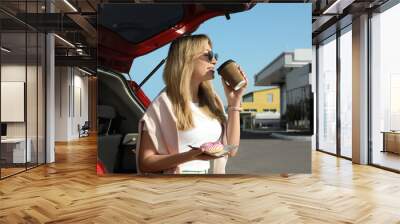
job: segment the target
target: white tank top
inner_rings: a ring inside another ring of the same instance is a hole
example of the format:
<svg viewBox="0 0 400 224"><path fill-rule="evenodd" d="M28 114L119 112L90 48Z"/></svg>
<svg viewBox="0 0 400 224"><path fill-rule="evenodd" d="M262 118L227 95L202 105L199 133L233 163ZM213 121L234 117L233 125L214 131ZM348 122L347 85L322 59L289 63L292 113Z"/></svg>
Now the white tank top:
<svg viewBox="0 0 400 224"><path fill-rule="evenodd" d="M178 130L179 152L185 152L191 149L188 145L198 147L202 144L208 142L213 142L217 141L220 137L222 133L222 127L220 122L216 119L210 117L201 111L199 107L198 103L192 103L191 101L190 105L192 110L192 116L195 127L191 129L183 131ZM180 168L183 173L188 172L207 172L210 167L210 161L194 160L180 165Z"/></svg>

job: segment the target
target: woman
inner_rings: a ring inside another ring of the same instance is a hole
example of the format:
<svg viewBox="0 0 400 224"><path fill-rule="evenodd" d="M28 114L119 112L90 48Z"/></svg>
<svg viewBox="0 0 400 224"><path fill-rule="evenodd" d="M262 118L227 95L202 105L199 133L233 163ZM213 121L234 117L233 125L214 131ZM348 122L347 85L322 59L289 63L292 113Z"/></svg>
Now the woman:
<svg viewBox="0 0 400 224"><path fill-rule="evenodd" d="M239 115L241 100L245 87L237 91L231 90L223 81L224 89L228 104L228 117L226 118L222 103L212 86L217 59L212 50L211 40L205 35L194 35L179 38L171 43L163 75L166 86L166 91L160 94L152 103L139 123L139 137L137 147L137 164L139 173L184 173L189 170L194 172L209 169L211 159L214 165L212 173L219 174L225 173L225 166L228 156L235 156L237 150L231 151L229 155L221 158L217 158L203 154L203 148L192 149L187 145L198 146L207 142L214 142L219 140L224 144L239 145L240 137L240 119Z"/></svg>

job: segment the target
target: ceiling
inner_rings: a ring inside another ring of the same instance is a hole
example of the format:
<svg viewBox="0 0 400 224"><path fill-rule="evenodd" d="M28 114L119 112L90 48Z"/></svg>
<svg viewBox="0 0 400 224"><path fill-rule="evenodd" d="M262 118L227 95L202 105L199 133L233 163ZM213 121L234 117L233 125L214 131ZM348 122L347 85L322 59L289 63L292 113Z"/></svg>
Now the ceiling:
<svg viewBox="0 0 400 224"><path fill-rule="evenodd" d="M151 3L156 2L171 3L177 1L160 0L162 1L120 0L47 0L47 7L45 0L24 1L12 0L0 0L0 24L2 33L8 33L3 38L2 44L8 48L14 48L15 55L19 53L23 54L25 43L24 35L25 31L53 32L73 45L71 45L59 38L55 38L56 51L56 61L63 65L74 65L81 60L88 64L89 60L93 68L96 64L97 32L96 28L97 24L97 5L104 3ZM312 34L314 43L318 41L328 29L347 16L351 24L351 16L355 16L359 13L374 9L388 0L270 0L269 3L312 3ZM31 53L36 46L34 43L28 45L27 51Z"/></svg>
<svg viewBox="0 0 400 224"><path fill-rule="evenodd" d="M44 46L36 44L36 33L49 32L53 32L58 35L55 38L55 43L56 65L62 65L79 66L81 61L86 65L90 64L92 70L96 65L96 20L97 16L96 7L102 1L88 0L71 0L67 1L61 0L50 0L46 6L46 0L30 1L0 0L0 24L2 32L2 45L13 51L6 54L2 52L3 59L14 59L14 61L20 60L26 56L30 59L38 49L39 50Z"/></svg>
<svg viewBox="0 0 400 224"><path fill-rule="evenodd" d="M389 0L309 0L312 4L312 30L313 44L316 44L336 32L337 29L341 29L352 23L352 17L356 17L361 14L371 12Z"/></svg>

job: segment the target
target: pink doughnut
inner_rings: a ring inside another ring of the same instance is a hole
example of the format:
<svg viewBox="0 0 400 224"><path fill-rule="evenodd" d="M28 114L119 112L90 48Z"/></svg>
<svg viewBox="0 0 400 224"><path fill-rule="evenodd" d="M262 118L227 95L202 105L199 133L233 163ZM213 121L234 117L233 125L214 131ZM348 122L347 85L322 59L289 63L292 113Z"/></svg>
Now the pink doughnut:
<svg viewBox="0 0 400 224"><path fill-rule="evenodd" d="M223 147L225 146L219 142L208 142L210 143L205 143L200 146L200 148L204 149L204 151L205 151L212 154L218 153L222 151L223 151Z"/></svg>

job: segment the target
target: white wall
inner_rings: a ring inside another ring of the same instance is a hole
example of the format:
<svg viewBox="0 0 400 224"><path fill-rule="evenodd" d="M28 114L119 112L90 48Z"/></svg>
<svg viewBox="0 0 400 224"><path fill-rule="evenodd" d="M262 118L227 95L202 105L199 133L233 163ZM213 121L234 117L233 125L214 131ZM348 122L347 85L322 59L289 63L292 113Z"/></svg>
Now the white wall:
<svg viewBox="0 0 400 224"><path fill-rule="evenodd" d="M56 67L55 70L55 141L68 141L68 137L69 127L68 123L69 111L69 90L70 77L68 67Z"/></svg>
<svg viewBox="0 0 400 224"><path fill-rule="evenodd" d="M14 63L2 63L1 70L2 81L15 82L24 82L26 87L26 107L23 101L19 112L23 114L26 112L26 120L21 122L7 122L7 137L12 138L25 138L25 134L29 140L32 158L31 162L36 162L37 158L39 163L44 163L45 144L44 137L45 132L44 127L45 123L44 116L44 83L44 76L41 65L36 66ZM1 107L2 112L13 113L13 111L6 111L14 109L10 107ZM20 90L20 94L24 94L24 90ZM8 96L2 95L2 98Z"/></svg>
<svg viewBox="0 0 400 224"><path fill-rule="evenodd" d="M4 81L18 81L25 82L25 65L11 64L7 65L3 64L1 67L1 80ZM25 123L23 122L10 122L12 123L7 123L7 136L10 137L25 137ZM7 110L7 108L1 108L1 110Z"/></svg>
<svg viewBox="0 0 400 224"><path fill-rule="evenodd" d="M26 68L24 63L24 65L14 64L3 64L1 67L1 81L12 81L25 82ZM25 137L25 126L24 122L10 122L12 123L7 123L7 133L8 137ZM1 110L6 110L9 108L1 108Z"/></svg>
<svg viewBox="0 0 400 224"><path fill-rule="evenodd" d="M11 64L3 64L1 67L1 75L2 81L20 81L25 82L25 73L26 75L25 68L26 70L25 65Z"/></svg>
<svg viewBox="0 0 400 224"><path fill-rule="evenodd" d="M87 76L81 76L84 74L80 72L81 71L75 69L74 72L74 80L73 84L74 88L74 93L73 91L74 96L72 96L74 100L73 104L74 106L72 112L72 118L71 123L72 121L71 127L72 125L71 135L75 138L79 137L78 128L78 123L81 127L83 125L85 121L88 121L88 80Z"/></svg>
<svg viewBox="0 0 400 224"><path fill-rule="evenodd" d="M88 78L76 68L68 67L56 67L56 82L55 105L56 132L55 139L57 141L67 141L79 138L78 128L78 124L83 125L88 119Z"/></svg>
<svg viewBox="0 0 400 224"><path fill-rule="evenodd" d="M1 114L1 122L25 122L24 114L25 90L25 82L7 82L1 81L1 109L2 107ZM36 109L36 104L35 107Z"/></svg>
<svg viewBox="0 0 400 224"><path fill-rule="evenodd" d="M26 82L25 78L26 74L26 68L29 75L34 69L36 73L36 67L30 66L25 67L25 65L13 64L3 64L1 67L1 81L11 81ZM25 137L25 122L7 122L7 137ZM27 93L27 98L28 96L27 102L31 102L33 100L30 98L36 98L36 89L34 89L33 92L29 91ZM28 121L35 120L30 116L31 114L27 113ZM1 108L1 110L6 110L9 108ZM32 125L29 125L28 128L32 127ZM33 84L36 85L36 82ZM27 89L30 90L32 89Z"/></svg>

